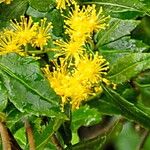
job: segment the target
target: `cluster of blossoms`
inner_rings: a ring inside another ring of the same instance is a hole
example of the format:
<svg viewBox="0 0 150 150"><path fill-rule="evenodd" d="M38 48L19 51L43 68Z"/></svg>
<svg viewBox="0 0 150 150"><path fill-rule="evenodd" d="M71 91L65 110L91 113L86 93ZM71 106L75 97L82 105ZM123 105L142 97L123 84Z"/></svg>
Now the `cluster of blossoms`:
<svg viewBox="0 0 150 150"><path fill-rule="evenodd" d="M53 28L52 27L51 23L46 23L46 18L43 19L39 22L34 23L31 17L27 18L23 16L21 16L21 21L19 22L15 21L17 20L12 21L11 19L10 27L0 32L0 55L12 52L15 52L21 54L25 54L25 50L26 46L30 44L31 46L40 48L42 51L44 47L45 46L47 45L47 41L51 38L49 31Z"/></svg>
<svg viewBox="0 0 150 150"><path fill-rule="evenodd" d="M92 39L92 33L106 28L107 24L104 21L108 18L101 15L102 11L101 8L97 14L96 12L95 5L84 6L80 9L79 5L73 2L73 7L69 13L69 17L66 17L65 24L66 33L69 37L69 41L60 40L54 41L58 48L54 50L58 53L56 55L59 60L53 61L54 66L53 71L49 71L49 66L43 69L52 87L59 96L61 96L62 102L62 109L66 103L70 103L73 109L78 109L81 103L89 98L89 96L97 94L102 92L101 84L102 82L108 85L112 83L104 77L107 73L108 69L109 69L108 64L105 59L96 52L95 54L87 51L85 44ZM59 0L58 3L59 8L61 3L63 6L59 9L65 8L64 5L66 3L70 5L70 1Z"/></svg>
<svg viewBox="0 0 150 150"><path fill-rule="evenodd" d="M109 81L105 77L109 68L108 63L98 52L94 53L87 50L86 46L88 42L92 40L93 33L101 30L107 28L106 19L108 18L102 15L102 8L97 13L95 5L91 5L79 7L75 1L67 0L56 0L58 9L62 10L66 9L66 6L71 6L69 14L65 19L65 32L69 37L67 41L62 40L58 40L53 43L57 46L53 49L56 53L56 59L52 60L54 66L46 66L43 70L50 83L52 88L55 90L56 94L60 96L62 100L62 109L66 103L70 103L73 109L78 109L82 102L87 100L91 96L102 92L101 84L103 83L107 85L113 84ZM52 28L51 22L47 23L47 19L45 18L40 20L40 22L34 22L31 17L26 18L22 15L20 23L16 20L12 20L9 27L0 32L0 55L8 53L14 52L25 55L30 51L27 49L29 45L34 48L38 48L40 51L45 52L46 46L51 36L50 32ZM52 68L51 70L48 68Z"/></svg>

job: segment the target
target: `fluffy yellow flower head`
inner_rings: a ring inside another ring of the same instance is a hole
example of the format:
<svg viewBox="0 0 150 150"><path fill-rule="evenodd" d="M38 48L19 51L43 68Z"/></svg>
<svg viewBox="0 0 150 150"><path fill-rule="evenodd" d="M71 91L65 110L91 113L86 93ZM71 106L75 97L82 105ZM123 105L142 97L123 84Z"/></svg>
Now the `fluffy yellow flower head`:
<svg viewBox="0 0 150 150"><path fill-rule="evenodd" d="M61 9L66 9L66 6L70 6L70 5L75 3L75 0L56 0L57 6L56 8L59 9L63 10Z"/></svg>
<svg viewBox="0 0 150 150"><path fill-rule="evenodd" d="M49 71L49 67L44 68L44 71L52 87L59 96L61 96L62 102L62 109L64 105L65 104L69 102L72 104L72 108L78 108L81 102L82 101L88 97L89 91L88 89L81 84L78 80L78 79L73 77L72 74L67 68L66 64L60 66L56 65L58 67L52 72Z"/></svg>
<svg viewBox="0 0 150 150"><path fill-rule="evenodd" d="M107 70L109 69L108 65L109 63L101 56L97 53L95 55L89 54L91 55L87 55L87 54L84 56L83 57L76 66L76 71L74 75L83 83L87 84L88 83L92 84L102 82L103 78L104 77L102 76L107 74Z"/></svg>
<svg viewBox="0 0 150 150"><path fill-rule="evenodd" d="M33 40L32 45L35 46L42 48L41 49L41 51L46 44L47 46L47 41L51 38L50 33L51 28L52 30L52 24L50 21L47 25L46 23L47 19L45 17L43 20L42 18L39 26L38 24L37 30L37 34Z"/></svg>
<svg viewBox="0 0 150 150"><path fill-rule="evenodd" d="M83 53L85 50L83 46L83 45L84 44L79 41L73 41L65 42L61 40L57 41L54 43L59 46L58 49L59 56L60 55L65 55L65 60L69 60L72 61L70 60L75 59L77 61L78 61L80 56L84 54Z"/></svg>
<svg viewBox="0 0 150 150"><path fill-rule="evenodd" d="M71 38L72 39L76 41L84 41L89 37L90 37L93 32L93 31L97 31L103 29L105 29L107 25L105 22L108 17L103 17L105 16L100 14L102 14L102 8L100 9L98 13L96 13L95 5L88 5L87 7L83 6L81 10L79 6L80 5L75 5L75 7L72 11L67 19L66 21L65 19L66 28L66 32Z"/></svg>
<svg viewBox="0 0 150 150"><path fill-rule="evenodd" d="M16 19L13 23L13 21L11 21L11 25L10 25L16 34L16 39L18 40L19 44L24 45L24 46L28 43L30 43L32 39L36 36L36 32L38 24L34 23L33 22L32 18L31 17L27 18L25 16L21 16L21 22L17 22Z"/></svg>
<svg viewBox="0 0 150 150"><path fill-rule="evenodd" d="M19 53L23 50L20 49L20 43L19 45L15 38L13 34L6 33L6 34L2 32L0 38L0 55L8 53L15 52Z"/></svg>

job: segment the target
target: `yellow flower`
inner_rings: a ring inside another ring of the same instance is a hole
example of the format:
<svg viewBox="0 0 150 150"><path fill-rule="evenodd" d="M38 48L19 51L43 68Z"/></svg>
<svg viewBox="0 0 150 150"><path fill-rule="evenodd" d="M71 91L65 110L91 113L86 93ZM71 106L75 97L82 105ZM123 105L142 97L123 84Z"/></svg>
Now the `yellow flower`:
<svg viewBox="0 0 150 150"><path fill-rule="evenodd" d="M45 74L49 81L52 87L59 96L61 96L62 102L62 109L66 103L70 102L72 106L73 109L77 109L83 100L86 100L90 92L88 88L82 85L78 79L73 77L71 71L70 73L70 69L67 68L67 64L65 63L64 65L64 63L60 66L56 65L56 69L52 72L49 71L49 67L47 65L44 69ZM60 61L63 62L65 61Z"/></svg>
<svg viewBox="0 0 150 150"><path fill-rule="evenodd" d="M60 41L57 41L54 43L60 47L57 49L61 49L58 51L61 55L65 55L65 60L70 60L70 62L73 58L74 59L78 62L78 61L81 55L82 57L83 53L85 50L83 46L83 45L84 44L79 41L73 41L65 42L61 40L62 41L58 40Z"/></svg>
<svg viewBox="0 0 150 150"><path fill-rule="evenodd" d="M41 49L41 51L46 44L47 46L47 41L51 38L50 33L51 28L52 30L52 25L50 21L47 25L46 23L47 19L45 18L41 20L40 24L37 28L37 34L35 38L36 39L33 39L32 45L35 46L42 48Z"/></svg>
<svg viewBox="0 0 150 150"><path fill-rule="evenodd" d="M66 28L66 32L71 38L72 39L76 41L84 41L89 37L90 37L93 32L93 31L97 31L103 29L105 29L107 25L105 22L108 17L103 17L105 16L100 14L102 14L102 8L100 9L98 13L96 13L95 5L90 6L89 4L87 7L83 6L81 10L79 6L80 5L75 5L75 7L73 11L71 12L69 18L68 16L66 21L65 19Z"/></svg>
<svg viewBox="0 0 150 150"><path fill-rule="evenodd" d="M83 57L76 66L76 73L75 71L74 76L78 78L83 84L88 84L88 83L92 84L102 82L104 78L104 77L102 76L107 74L107 70L109 69L108 65L109 63L101 56L97 53L95 55L89 54L91 55L87 55L87 54L84 56Z"/></svg>
<svg viewBox="0 0 150 150"><path fill-rule="evenodd" d="M87 34L87 17L84 12L83 10L80 10L79 5L75 5L75 10L74 8L73 12L70 12L70 16L66 19L68 20L65 20L66 28L66 33L69 34L69 35L71 39L72 40L77 41L81 41L81 43L85 41L88 35Z"/></svg>
<svg viewBox="0 0 150 150"><path fill-rule="evenodd" d="M23 52L22 51L20 48L20 43L19 45L14 36L14 35L6 33L5 35L5 33L1 33L0 40L0 55L2 55L8 53L14 52L19 53Z"/></svg>
<svg viewBox="0 0 150 150"><path fill-rule="evenodd" d="M21 22L17 22L15 19L15 21L11 21L11 25L10 25L16 34L16 39L17 39L19 44L21 44L25 46L26 44L31 42L32 40L36 35L37 25L39 24L33 23L33 21L31 17L27 18L25 16L21 16Z"/></svg>
<svg viewBox="0 0 150 150"><path fill-rule="evenodd" d="M3 3L10 4L12 0L0 0L0 3L5 2Z"/></svg>
<svg viewBox="0 0 150 150"><path fill-rule="evenodd" d="M66 9L67 4L69 7L70 5L75 3L75 0L56 0L57 6L56 8L59 9L63 10L61 9Z"/></svg>
<svg viewBox="0 0 150 150"><path fill-rule="evenodd" d="M94 32L92 31L96 31L96 32L102 29L107 29L105 28L109 25L108 24L104 22L109 18L109 17L110 16L106 17L103 15L102 14L103 11L101 6L97 14L96 9L96 5L93 4L92 6L88 6L87 9L87 14L90 14L88 21L88 26L89 24L88 28L90 33Z"/></svg>

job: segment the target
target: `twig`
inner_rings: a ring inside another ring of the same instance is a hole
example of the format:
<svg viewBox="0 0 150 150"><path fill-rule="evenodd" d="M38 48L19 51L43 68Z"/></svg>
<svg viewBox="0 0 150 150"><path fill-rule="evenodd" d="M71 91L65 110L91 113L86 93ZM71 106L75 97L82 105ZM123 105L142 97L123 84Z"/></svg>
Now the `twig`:
<svg viewBox="0 0 150 150"><path fill-rule="evenodd" d="M0 122L0 132L2 140L3 150L11 150L11 144L8 132L6 127L4 123L2 122Z"/></svg>
<svg viewBox="0 0 150 150"><path fill-rule="evenodd" d="M55 134L53 134L51 138L52 143L56 146L57 150L63 150L63 149Z"/></svg>
<svg viewBox="0 0 150 150"><path fill-rule="evenodd" d="M150 133L150 130L145 130L140 140L140 142L137 146L136 150L143 150L144 145Z"/></svg>
<svg viewBox="0 0 150 150"><path fill-rule="evenodd" d="M26 132L29 144L30 150L35 150L35 143L33 135L33 132L31 126L28 121L29 120L25 120L25 124Z"/></svg>

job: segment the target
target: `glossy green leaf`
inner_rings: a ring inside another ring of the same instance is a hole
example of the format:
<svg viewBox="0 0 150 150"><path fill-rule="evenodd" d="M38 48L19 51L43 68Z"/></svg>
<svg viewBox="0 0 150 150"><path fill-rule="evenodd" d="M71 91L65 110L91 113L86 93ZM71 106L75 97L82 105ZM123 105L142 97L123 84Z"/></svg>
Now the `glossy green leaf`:
<svg viewBox="0 0 150 150"><path fill-rule="evenodd" d="M52 6L53 8L54 3L55 5L54 0L44 0L44 2L40 0L29 0L29 5L35 9L39 10L37 11L45 12L49 11L51 8Z"/></svg>
<svg viewBox="0 0 150 150"><path fill-rule="evenodd" d="M3 80L0 74L0 112L4 110L6 108L7 104L8 96L6 88L3 84ZM1 70L0 73L1 75Z"/></svg>
<svg viewBox="0 0 150 150"><path fill-rule="evenodd" d="M124 57L123 57L117 61L112 65L108 74L109 77L108 78L115 83L121 83L129 80L133 77L135 76L142 71L143 71L150 68L150 54L148 53L133 53L128 55L127 55Z"/></svg>
<svg viewBox="0 0 150 150"><path fill-rule="evenodd" d="M56 112L60 113L59 107L60 107L58 103L59 102L59 98L57 97L55 93L50 86L47 80L44 76L40 68L38 63L35 59L28 57L29 58L22 57L16 54L12 53L0 57L0 68L2 72L3 70L4 83L8 91L10 101L14 104L16 108L22 112L26 111L35 114L41 114L50 116L54 116L58 113L53 113Z"/></svg>
<svg viewBox="0 0 150 150"><path fill-rule="evenodd" d="M47 14L45 12L41 12L33 8L34 7L29 6L26 12L27 15L37 18L41 18L45 16Z"/></svg>
<svg viewBox="0 0 150 150"><path fill-rule="evenodd" d="M52 22L53 27L53 31L52 29L54 35L57 36L62 36L62 34L64 30L63 25L64 25L63 18L59 10L55 9L52 11L47 13L45 17L49 18L48 19L48 21Z"/></svg>
<svg viewBox="0 0 150 150"><path fill-rule="evenodd" d="M149 114L148 114L144 111L140 109L135 105L132 103L131 103L119 95L119 94L112 90L103 86L104 91L105 93L108 97L108 98L112 99L114 104L120 109L122 116L126 117L127 119L132 120L139 123L140 124L146 128L150 128L150 118Z"/></svg>
<svg viewBox="0 0 150 150"><path fill-rule="evenodd" d="M127 52L141 52L146 51L149 47L149 45L147 45L141 41L133 39L132 40L130 36L124 36L126 37L122 37L122 38L115 41L107 44L101 47L100 50L103 49L105 53L105 50L111 50L110 54L111 53L112 53L114 49L117 53L117 49L119 53L120 52L122 51L122 53Z"/></svg>
<svg viewBox="0 0 150 150"><path fill-rule="evenodd" d="M93 0L92 4L93 3L94 3L98 5L102 6L106 9L107 13L108 13L113 16L114 15L112 14L117 12L118 13L131 11L135 13L138 12L136 13L140 13L150 15L148 7L145 6L145 2L144 4L143 1L137 0L121 0L117 1L111 0Z"/></svg>
<svg viewBox="0 0 150 150"><path fill-rule="evenodd" d="M98 43L97 43L96 47L98 48L100 48L98 47L103 45L119 39L120 38L126 35L129 35L132 30L139 24L139 21L133 20L124 20L113 18L112 17L109 23L108 22L109 26L106 30L105 30L99 33L98 37L97 38Z"/></svg>
<svg viewBox="0 0 150 150"><path fill-rule="evenodd" d="M88 105L92 108L96 109L100 112L104 114L110 115L119 114L120 114L120 110L109 100L111 99L108 99L105 97L106 98L102 97L96 96L92 98L90 99L92 100L88 101Z"/></svg>
<svg viewBox="0 0 150 150"><path fill-rule="evenodd" d="M28 0L13 0L11 4L9 4L9 6L3 3L4 4L0 5L0 16L1 20L5 21L6 20L13 19L17 18L15 19L19 19L21 15L24 15L28 6Z"/></svg>
<svg viewBox="0 0 150 150"><path fill-rule="evenodd" d="M49 143L51 139L50 139L52 135L53 134L55 133L63 122L65 120L62 120L57 118L51 121L50 122L47 126L46 124L44 131L41 133L36 132L34 135L35 136L36 148L38 150L44 149L47 144L48 143Z"/></svg>
<svg viewBox="0 0 150 150"><path fill-rule="evenodd" d="M84 125L85 126L93 125L94 124L99 123L101 119L101 115L96 109L92 108L91 108L87 105L85 105L74 111L73 110L72 117L72 126L71 124L73 132L76 132L79 127Z"/></svg>

